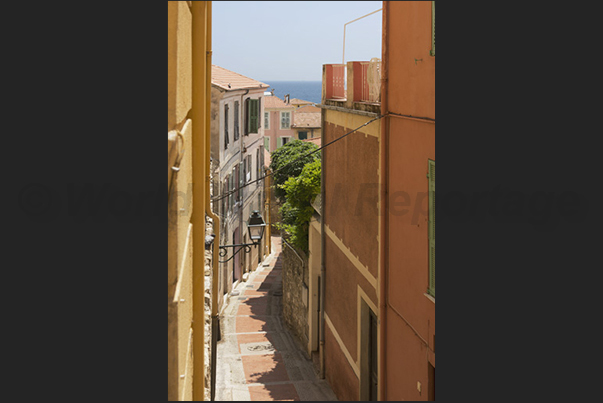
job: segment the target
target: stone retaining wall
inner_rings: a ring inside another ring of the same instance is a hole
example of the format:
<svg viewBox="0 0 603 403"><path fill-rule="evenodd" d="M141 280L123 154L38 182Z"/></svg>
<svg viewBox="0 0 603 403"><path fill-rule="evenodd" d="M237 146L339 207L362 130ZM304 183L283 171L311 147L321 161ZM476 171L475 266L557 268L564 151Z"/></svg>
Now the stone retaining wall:
<svg viewBox="0 0 603 403"><path fill-rule="evenodd" d="M308 259L305 253L291 245L285 243L283 238L282 252L283 260L282 278L283 294L283 319L302 349L306 352L308 343L308 287Z"/></svg>

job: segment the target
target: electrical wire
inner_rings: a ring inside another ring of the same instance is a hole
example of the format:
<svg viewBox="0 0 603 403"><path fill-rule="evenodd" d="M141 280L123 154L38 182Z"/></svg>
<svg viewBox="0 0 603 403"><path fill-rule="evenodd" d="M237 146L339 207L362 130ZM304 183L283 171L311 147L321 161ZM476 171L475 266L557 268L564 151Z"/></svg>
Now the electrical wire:
<svg viewBox="0 0 603 403"><path fill-rule="evenodd" d="M248 186L258 182L282 170L289 165L323 149L351 134L357 131L363 127L371 123L384 117L384 115L380 115L375 118L367 122L355 129L314 150L303 155L275 170L253 181L251 181L218 197L211 199L212 202L218 201L223 199L231 195Z"/></svg>

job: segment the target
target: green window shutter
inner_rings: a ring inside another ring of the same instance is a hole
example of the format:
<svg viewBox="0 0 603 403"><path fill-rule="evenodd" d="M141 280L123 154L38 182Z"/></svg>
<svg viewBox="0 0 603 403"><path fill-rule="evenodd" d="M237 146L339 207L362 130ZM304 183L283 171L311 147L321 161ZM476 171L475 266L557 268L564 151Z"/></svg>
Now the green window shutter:
<svg viewBox="0 0 603 403"><path fill-rule="evenodd" d="M428 196L429 202L429 226L428 230L429 236L429 281L428 294L435 297L435 161L430 160L428 165L429 171L428 175L429 181Z"/></svg>
<svg viewBox="0 0 603 403"><path fill-rule="evenodd" d="M270 151L270 137L264 137L264 148L268 151Z"/></svg>
<svg viewBox="0 0 603 403"><path fill-rule="evenodd" d="M237 141L239 137L239 102L235 100L234 107L234 141Z"/></svg>
<svg viewBox="0 0 603 403"><path fill-rule="evenodd" d="M432 9L432 48L430 52L431 57L432 56L435 56L435 1L431 1Z"/></svg>
<svg viewBox="0 0 603 403"><path fill-rule="evenodd" d="M282 137L278 137L277 140L277 148L280 148L283 144L283 139Z"/></svg>
<svg viewBox="0 0 603 403"><path fill-rule="evenodd" d="M249 124L248 129L248 133L258 133L259 113L258 109L259 103L257 99L248 99L249 103L249 110L248 108L249 113L248 120Z"/></svg>
<svg viewBox="0 0 603 403"><path fill-rule="evenodd" d="M224 149L227 149L229 143L228 130L228 111L229 107L228 104L225 104L224 107L224 139L225 137Z"/></svg>
<svg viewBox="0 0 603 403"><path fill-rule="evenodd" d="M244 131L244 135L248 135L249 131L249 99L245 99L244 104L244 125L243 123Z"/></svg>
<svg viewBox="0 0 603 403"><path fill-rule="evenodd" d="M258 100L257 112L258 130L262 127L261 112L261 97L259 97Z"/></svg>

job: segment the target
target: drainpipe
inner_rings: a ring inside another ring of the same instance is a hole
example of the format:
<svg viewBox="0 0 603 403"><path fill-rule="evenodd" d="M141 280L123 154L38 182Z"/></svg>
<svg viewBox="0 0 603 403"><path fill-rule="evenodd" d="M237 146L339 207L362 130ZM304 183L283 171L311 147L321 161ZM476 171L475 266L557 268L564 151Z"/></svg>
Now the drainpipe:
<svg viewBox="0 0 603 403"><path fill-rule="evenodd" d="M385 117L381 125L381 163L380 170L382 173L382 182L380 191L382 196L381 205L380 255L381 254L379 269L379 294L378 298L379 304L379 337L378 400L387 400L386 391L386 333L387 329L386 310L387 297L386 290L387 285L386 278L389 246L388 231L388 179L389 175L388 168L389 133L388 100L389 37L387 33L389 28L389 12L390 6L389 1L384 1L382 18L383 22L382 39L381 104L381 115Z"/></svg>
<svg viewBox="0 0 603 403"><path fill-rule="evenodd" d="M205 204L209 199L204 182L208 168L209 160L206 156L206 140L209 134L206 130L206 124L209 116L207 110L204 106L206 102L207 74L206 55L207 33L211 31L211 18L208 13L211 9L211 1L193 1L192 6L192 117L193 122L192 131L192 170L193 190L192 213L191 222L193 226L192 230L193 272L193 343L192 347L193 355L193 401L204 401L204 380L205 376L204 353L204 328L205 320L204 316L205 250Z"/></svg>
<svg viewBox="0 0 603 403"><path fill-rule="evenodd" d="M326 148L321 149L321 209L320 213L321 217L321 254L320 289L320 335L319 348L320 370L320 375L321 379L325 379L325 358L324 354L325 338L325 321L324 317L325 295L325 275L326 277L325 264L326 243L325 236L325 210L324 208L326 200L325 193L325 173L326 169L325 158L325 152ZM324 109L321 110L321 128L325 128L325 121L324 114L326 113Z"/></svg>

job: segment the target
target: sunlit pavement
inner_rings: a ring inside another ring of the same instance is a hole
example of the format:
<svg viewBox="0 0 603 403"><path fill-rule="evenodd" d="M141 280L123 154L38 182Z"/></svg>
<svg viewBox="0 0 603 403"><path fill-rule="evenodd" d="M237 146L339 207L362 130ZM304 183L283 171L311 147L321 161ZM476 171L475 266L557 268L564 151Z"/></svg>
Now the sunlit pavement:
<svg viewBox="0 0 603 403"><path fill-rule="evenodd" d="M336 397L325 380L318 378L311 363L295 343L281 318L282 290L282 274L281 237L272 237L272 254L260 268L251 274L247 282L242 282L237 285L221 315L220 320L222 339L217 346L216 385L215 401L283 401L287 400L318 401L336 401Z"/></svg>

